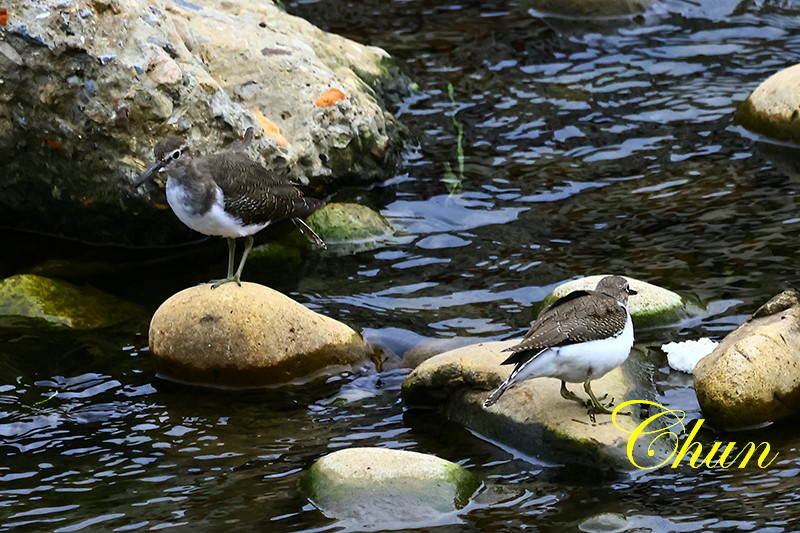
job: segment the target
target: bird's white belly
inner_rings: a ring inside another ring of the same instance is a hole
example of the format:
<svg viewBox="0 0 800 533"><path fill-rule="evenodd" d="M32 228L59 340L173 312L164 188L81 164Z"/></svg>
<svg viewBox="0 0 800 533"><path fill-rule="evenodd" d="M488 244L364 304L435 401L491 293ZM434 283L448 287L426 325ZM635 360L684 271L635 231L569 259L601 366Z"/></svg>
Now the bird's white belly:
<svg viewBox="0 0 800 533"><path fill-rule="evenodd" d="M520 369L516 376L516 381L526 380L538 377L554 377L567 382L582 383L590 379L597 379L620 365L628 358L633 342L633 327L629 313L624 329L618 336L605 339L590 341L584 343L547 349L541 353Z"/></svg>
<svg viewBox="0 0 800 533"><path fill-rule="evenodd" d="M178 218L188 227L203 234L208 235L236 238L254 234L269 225L269 223L260 224L244 225L240 219L231 215L224 210L224 203L222 191L217 187L214 201L210 209L203 213L197 213L193 208L185 188L176 179L168 178L166 189L167 200L171 208Z"/></svg>

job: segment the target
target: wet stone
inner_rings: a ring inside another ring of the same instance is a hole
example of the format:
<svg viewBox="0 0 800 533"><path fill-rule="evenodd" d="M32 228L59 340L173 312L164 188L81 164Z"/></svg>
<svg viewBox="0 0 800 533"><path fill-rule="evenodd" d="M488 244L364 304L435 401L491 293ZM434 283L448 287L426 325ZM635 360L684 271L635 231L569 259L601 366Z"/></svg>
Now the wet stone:
<svg viewBox="0 0 800 533"><path fill-rule="evenodd" d="M152 318L149 333L150 345L158 370L163 376L176 381L214 387L256 387L304 381L350 369L355 365L366 364L373 355L373 350L356 331L342 323L314 312L279 292L258 284L243 282L241 286L229 282L213 290L209 284L188 288L174 295L161 305Z"/></svg>
<svg viewBox="0 0 800 533"><path fill-rule="evenodd" d="M16 275L0 281L0 324L18 325L22 319L31 319L45 323L77 329L91 329L103 327L142 317L145 312L134 304L120 300L108 294L91 287L80 287L67 282L35 275Z"/></svg>
<svg viewBox="0 0 800 533"><path fill-rule="evenodd" d="M301 487L310 500L328 517L342 520L357 530L394 529L401 527L421 527L441 521L465 505L479 485L479 480L471 473L459 465L434 456L410 451L376 448L351 448L334 452L318 460L301 479Z"/></svg>

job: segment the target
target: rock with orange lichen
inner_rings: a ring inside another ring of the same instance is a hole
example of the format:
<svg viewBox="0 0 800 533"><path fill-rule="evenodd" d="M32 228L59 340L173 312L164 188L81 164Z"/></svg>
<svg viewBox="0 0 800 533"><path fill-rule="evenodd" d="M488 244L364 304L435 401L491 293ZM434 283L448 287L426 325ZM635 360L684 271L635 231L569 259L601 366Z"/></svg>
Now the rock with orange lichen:
<svg viewBox="0 0 800 533"><path fill-rule="evenodd" d="M377 90L397 72L386 52L323 31L267 2L240 0L201 0L183 3L170 0L74 0L19 0L0 14L0 94L0 139L5 179L0 182L0 224L114 244L160 244L197 239L170 213L162 212L154 206L165 201L163 190L133 188L136 177L151 163L153 144L170 134L191 138L196 154L219 151L251 126L257 131L249 153L274 171L296 181L323 186L342 178L370 182L393 176L400 160L402 128L388 112Z"/></svg>

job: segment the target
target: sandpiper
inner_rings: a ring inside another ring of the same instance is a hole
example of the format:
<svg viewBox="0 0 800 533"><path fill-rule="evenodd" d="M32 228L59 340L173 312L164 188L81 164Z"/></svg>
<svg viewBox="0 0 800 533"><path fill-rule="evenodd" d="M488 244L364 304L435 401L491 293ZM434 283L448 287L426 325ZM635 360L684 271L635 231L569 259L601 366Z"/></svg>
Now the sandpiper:
<svg viewBox="0 0 800 533"><path fill-rule="evenodd" d="M506 350L514 353L500 364L516 364L515 368L507 379L484 401L484 408L493 405L507 389L522 381L539 377L554 377L561 380L561 395L566 399L573 400L590 407L593 413L610 413L613 399L607 404L601 403L591 389L590 382L601 377L624 362L630 353L634 337L631 316L626 306L629 295L638 294L629 285L625 278L618 276L606 276L599 281L595 290L580 290L574 291L559 299L542 311L521 342ZM583 383L590 400L586 402L567 389L566 382Z"/></svg>
<svg viewBox="0 0 800 533"><path fill-rule="evenodd" d="M167 172L166 194L168 203L178 218L187 226L206 235L227 237L229 249L228 274L226 278L212 281L212 289L230 281L239 284L246 259L253 245L253 235L274 222L290 219L317 244L324 248L326 243L299 217L305 217L324 205L322 200L304 197L301 192L286 179L273 173L243 153L252 138L252 128L248 128L243 140L234 142L223 152L206 156L195 156L191 151L188 142L180 137L170 136L158 142L153 149L155 163L134 185L139 187L158 172ZM235 238L245 237L245 247L238 267L234 273Z"/></svg>

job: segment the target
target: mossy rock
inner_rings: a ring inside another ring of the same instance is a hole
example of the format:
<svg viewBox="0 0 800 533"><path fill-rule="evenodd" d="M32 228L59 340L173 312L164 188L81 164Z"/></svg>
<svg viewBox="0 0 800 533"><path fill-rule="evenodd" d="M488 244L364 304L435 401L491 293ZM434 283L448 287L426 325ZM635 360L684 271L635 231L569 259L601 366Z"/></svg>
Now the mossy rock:
<svg viewBox="0 0 800 533"><path fill-rule="evenodd" d="M393 239L394 229L383 216L368 207L353 203L330 203L306 218L306 223L319 234L329 247L336 248L344 247L350 249L354 247L360 250L376 248Z"/></svg>
<svg viewBox="0 0 800 533"><path fill-rule="evenodd" d="M283 265L292 264L299 264L302 260L302 255L300 246L301 240L301 236L294 237L294 234L292 238L287 238L286 242L270 242L254 247L248 256L248 259L258 259L278 263Z"/></svg>
<svg viewBox="0 0 800 533"><path fill-rule="evenodd" d="M120 300L99 290L89 287L81 287L62 281L34 275L15 275L0 282L0 323L10 323L17 325L24 323L32 324L41 321L58 326L64 326L77 329L92 329L116 324L144 314L143 310L134 304Z"/></svg>
<svg viewBox="0 0 800 533"><path fill-rule="evenodd" d="M318 460L301 479L301 488L307 496L326 516L352 522L355 529L405 525L410 528L416 524L429 525L431 521L453 512L467 504L480 483L476 476L457 464L434 456L410 451L362 447L336 451Z"/></svg>
<svg viewBox="0 0 800 533"><path fill-rule="evenodd" d="M679 295L666 289L629 277L625 277L629 282L631 288L639 294L630 296L627 307L631 313L635 328L643 328L668 324L676 322L693 313L694 306L688 303ZM535 309L535 316L556 300L576 290L594 290L597 284L606 275L595 275L568 281L555 288Z"/></svg>

